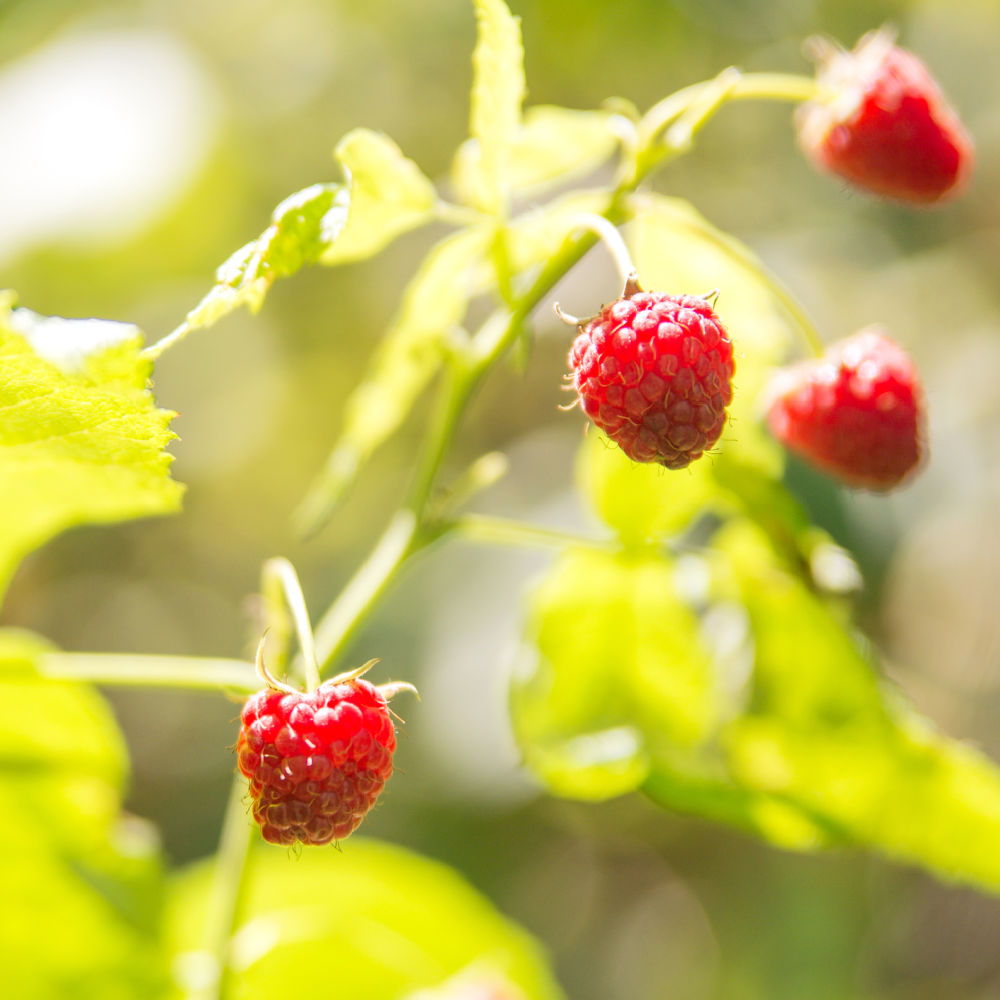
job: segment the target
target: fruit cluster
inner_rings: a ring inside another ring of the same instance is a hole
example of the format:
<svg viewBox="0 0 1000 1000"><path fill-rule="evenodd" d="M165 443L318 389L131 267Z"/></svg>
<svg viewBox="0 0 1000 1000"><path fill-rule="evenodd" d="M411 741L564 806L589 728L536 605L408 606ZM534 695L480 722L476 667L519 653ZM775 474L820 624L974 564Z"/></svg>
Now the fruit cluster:
<svg viewBox="0 0 1000 1000"><path fill-rule="evenodd" d="M583 412L632 459L681 469L700 457L720 439L732 394L733 346L720 320L706 299L640 290L632 275L622 295L583 325L569 352L569 367ZM898 47L885 30L866 35L851 53L826 42L813 43L819 59L817 99L804 104L798 116L799 139L810 160L872 194L921 205L939 202L963 191L973 164L973 143L926 68L914 55ZM849 486L883 491L907 482L925 454L923 397L916 369L903 350L882 332L869 329L831 347L824 357L780 371L772 389L768 420L772 432L788 448Z"/></svg>

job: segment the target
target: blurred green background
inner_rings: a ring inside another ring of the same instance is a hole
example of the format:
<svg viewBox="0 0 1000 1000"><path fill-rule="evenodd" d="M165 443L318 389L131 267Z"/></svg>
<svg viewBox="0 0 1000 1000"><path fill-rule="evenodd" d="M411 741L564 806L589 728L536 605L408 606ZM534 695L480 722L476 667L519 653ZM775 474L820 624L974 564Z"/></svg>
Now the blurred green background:
<svg viewBox="0 0 1000 1000"><path fill-rule="evenodd" d="M657 178L657 189L690 198L712 222L747 241L805 302L827 340L882 321L919 363L929 401L932 461L909 489L889 498L850 495L794 463L787 476L817 520L853 551L867 578L858 618L883 648L891 677L936 725L1000 758L1000 618L999 440L1000 286L995 276L1000 237L999 7L994 0L865 2L854 0L520 1L530 102L589 108L616 94L643 106L732 62L746 69L803 71L802 38L820 30L847 43L889 19L940 80L977 140L978 168L967 197L936 212L918 212L872 201L814 173L796 151L788 107L741 104L724 110L704 133L697 151ZM411 570L355 644L353 661L379 655L383 674L417 683L424 702L407 706L396 777L365 830L452 864L548 946L567 993L576 1000L995 997L1000 994L1000 903L864 855L784 855L737 834L660 812L634 798L593 807L544 798L521 772L506 723L505 679L517 638L521 592L548 556L454 545L434 551ZM357 124L385 130L432 178L443 176L466 129L474 22L466 0L359 5L342 0L9 0L0 3L0 269L24 305L42 313L127 319L159 338L209 289L216 265L266 227L271 210L287 193L335 176L330 149ZM155 369L159 403L178 411L175 476L190 487L181 517L69 533L26 560L3 607L3 623L34 629L68 649L247 656L253 640L248 607L262 560L280 552L296 562L316 618L370 547L398 500L425 409L376 457L328 530L307 546L296 541L288 520L337 434L343 401L397 304L400 290L436 232L409 234L370 263L303 273L274 287L259 317L240 312L168 353ZM169 857L178 864L213 851L233 768L236 706L217 696L114 691L111 696L133 758L130 809L159 825ZM527 372L498 372L475 403L453 458L456 467L490 447L509 453L512 472L481 501L483 509L561 525L587 522L571 484L581 419L558 409L567 332L543 315ZM584 315L616 290L608 259L594 253L559 291L566 307Z"/></svg>

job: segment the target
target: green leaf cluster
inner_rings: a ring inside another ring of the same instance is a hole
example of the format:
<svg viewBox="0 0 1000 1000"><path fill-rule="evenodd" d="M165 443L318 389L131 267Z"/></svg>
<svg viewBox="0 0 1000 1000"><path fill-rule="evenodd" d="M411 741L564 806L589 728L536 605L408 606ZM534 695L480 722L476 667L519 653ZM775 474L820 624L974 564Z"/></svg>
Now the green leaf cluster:
<svg viewBox="0 0 1000 1000"><path fill-rule="evenodd" d="M728 429L717 451L679 473L633 463L601 435L592 434L580 450L579 487L618 541L617 551L572 547L558 559L530 596L523 654L511 692L512 720L527 763L552 793L592 801L637 791L666 808L733 825L783 847L810 850L837 845L862 846L984 888L1000 889L1000 867L990 846L1000 832L1000 769L974 749L936 733L881 676L873 649L853 630L840 593L857 579L848 556L813 526L781 482L782 455L760 427L759 396L774 365L780 362L797 319L753 253L712 227L684 202L649 194L633 201L635 254L646 286L672 291L721 289L717 308L737 347L736 397ZM844 572L824 573L822 557L832 555Z"/></svg>

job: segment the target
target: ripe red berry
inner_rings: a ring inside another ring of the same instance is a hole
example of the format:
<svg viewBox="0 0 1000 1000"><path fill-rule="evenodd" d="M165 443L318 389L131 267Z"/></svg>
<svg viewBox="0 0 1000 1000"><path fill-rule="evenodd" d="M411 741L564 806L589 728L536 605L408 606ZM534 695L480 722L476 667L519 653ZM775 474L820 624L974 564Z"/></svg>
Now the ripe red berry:
<svg viewBox="0 0 1000 1000"><path fill-rule="evenodd" d="M974 160L972 140L923 63L914 55L894 45L890 32L880 31L866 35L850 53L819 42L817 46L820 62L817 79L820 85L834 96L830 102L816 101L803 106L798 120L800 143L814 163L875 194L914 203L931 204L956 195L964 188Z"/></svg>
<svg viewBox="0 0 1000 1000"><path fill-rule="evenodd" d="M288 692L268 687L251 696L244 705L237 749L239 770L249 779L254 818L260 825L264 839L273 843L319 845L346 838L369 812L391 772L396 740L385 697L380 690L361 678L345 682L329 681L312 693Z"/></svg>
<svg viewBox="0 0 1000 1000"><path fill-rule="evenodd" d="M672 296L662 292L644 292L631 278L622 295L583 326L568 355L574 384L584 411L634 462L657 462L671 469L684 468L714 445L722 433L726 418L726 407L732 400L733 346L722 324L706 299L691 295Z"/></svg>
<svg viewBox="0 0 1000 1000"><path fill-rule="evenodd" d="M881 491L897 486L918 466L924 452L923 435L924 420L923 397L915 367L903 350L876 328L870 328L832 346L823 358L802 363L782 371L776 379L768 419L772 431L788 448L849 485Z"/></svg>

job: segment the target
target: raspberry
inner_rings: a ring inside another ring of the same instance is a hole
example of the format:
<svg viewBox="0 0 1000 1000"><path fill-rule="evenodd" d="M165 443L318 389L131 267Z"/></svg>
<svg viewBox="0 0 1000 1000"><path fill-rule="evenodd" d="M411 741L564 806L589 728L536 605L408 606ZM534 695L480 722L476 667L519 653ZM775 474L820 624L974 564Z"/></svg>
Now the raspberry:
<svg viewBox="0 0 1000 1000"><path fill-rule="evenodd" d="M922 62L911 53L894 45L891 34L883 30L866 35L850 54L820 40L816 45L819 58L818 83L835 95L829 103L813 102L802 107L798 121L800 142L812 162L877 195L927 205L958 194L965 186L974 158L972 142L959 119Z"/></svg>
<svg viewBox="0 0 1000 1000"><path fill-rule="evenodd" d="M832 346L823 358L802 363L781 372L776 380L768 420L772 431L787 447L851 486L883 491L899 485L917 466L922 459L924 414L922 394L915 368L905 352L877 328L868 328Z"/></svg>
<svg viewBox="0 0 1000 1000"><path fill-rule="evenodd" d="M659 463L673 470L686 467L716 443L725 425L727 405L731 402L734 367L732 342L706 298L642 291L632 277L621 296L584 325L568 355L574 383L584 412L634 461Z"/></svg>
<svg viewBox="0 0 1000 1000"><path fill-rule="evenodd" d="M354 677L346 682L329 681L311 693L289 692L268 687L252 695L244 705L237 749L239 771L249 780L254 819L260 824L264 839L272 843L289 845L297 841L317 846L345 838L355 830L374 803L390 775L396 739L385 696L368 681Z"/></svg>

